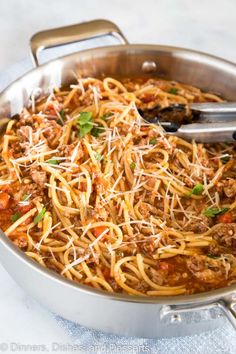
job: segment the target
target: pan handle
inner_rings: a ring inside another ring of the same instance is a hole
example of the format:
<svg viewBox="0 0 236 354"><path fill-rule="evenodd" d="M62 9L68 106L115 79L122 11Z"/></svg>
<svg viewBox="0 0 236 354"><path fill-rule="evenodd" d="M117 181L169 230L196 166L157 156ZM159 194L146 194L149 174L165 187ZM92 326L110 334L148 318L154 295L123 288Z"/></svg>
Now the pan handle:
<svg viewBox="0 0 236 354"><path fill-rule="evenodd" d="M192 305L194 304L180 305L163 305L160 311L160 319L162 320L167 317L170 319L173 319L177 321L180 320L180 316L182 312L183 313L201 310L209 310L213 308L220 308L222 312L226 315L228 319L236 330L236 302L232 300L230 301L222 300L220 300L206 304L200 304Z"/></svg>
<svg viewBox="0 0 236 354"><path fill-rule="evenodd" d="M223 310L229 320L236 330L236 301L230 301L228 302L224 302L223 305Z"/></svg>
<svg viewBox="0 0 236 354"><path fill-rule="evenodd" d="M82 23L59 28L51 29L36 33L37 34L33 35L30 41L30 45L32 57L35 66L39 66L39 53L43 50L47 48L51 48L90 39L107 35L110 35L119 39L122 44L128 44L127 40L117 25L110 21L101 19Z"/></svg>

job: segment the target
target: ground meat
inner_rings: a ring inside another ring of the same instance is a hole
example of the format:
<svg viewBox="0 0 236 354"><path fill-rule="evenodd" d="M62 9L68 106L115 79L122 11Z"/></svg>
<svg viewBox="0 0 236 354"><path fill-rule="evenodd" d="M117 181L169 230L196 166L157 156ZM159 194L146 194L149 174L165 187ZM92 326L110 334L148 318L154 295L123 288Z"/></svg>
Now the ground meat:
<svg viewBox="0 0 236 354"><path fill-rule="evenodd" d="M140 208L139 209L142 215L145 219L150 217L151 214L153 209L153 206L147 203L143 202L140 204Z"/></svg>
<svg viewBox="0 0 236 354"><path fill-rule="evenodd" d="M26 112L25 108L21 114L16 116L16 121L17 119L16 126L17 128L20 127L27 125L33 125L33 123L32 116L28 113L27 115L27 110Z"/></svg>
<svg viewBox="0 0 236 354"><path fill-rule="evenodd" d="M27 236L21 236L19 237L14 240L13 239L13 243L17 246L22 249L25 249L27 247L28 243Z"/></svg>
<svg viewBox="0 0 236 354"><path fill-rule="evenodd" d="M69 145L65 144L58 146L58 154L56 155L63 157L71 157L72 154L75 148L78 143L77 141ZM81 159L84 155L84 152L82 146L80 145L77 152L76 159L77 160Z"/></svg>
<svg viewBox="0 0 236 354"><path fill-rule="evenodd" d="M103 208L95 207L95 211L94 209L95 215L95 219L98 221L102 220L103 221L107 221L109 216L109 214L107 210Z"/></svg>
<svg viewBox="0 0 236 354"><path fill-rule="evenodd" d="M156 248L156 245L154 244L154 240L153 238L149 238L151 239L146 241L148 242L142 242L138 243L138 247L139 251L140 252L148 256L154 255L153 254ZM142 239L141 237L140 239Z"/></svg>
<svg viewBox="0 0 236 354"><path fill-rule="evenodd" d="M157 271L151 268L150 269L150 275L153 282L159 285L163 285L164 284L166 279L168 275L168 270L163 270L161 269Z"/></svg>
<svg viewBox="0 0 236 354"><path fill-rule="evenodd" d="M45 195L44 189L39 186L38 184L34 183L30 183L23 186L22 187L20 196L23 197L24 195L28 195L32 196L30 197L31 199L38 198L39 201L42 201L47 199L47 195ZM23 198L19 198L18 201L22 199ZM19 195L19 193L17 196L18 199Z"/></svg>
<svg viewBox="0 0 236 354"><path fill-rule="evenodd" d="M226 247L219 245L216 241L212 241L208 248L207 249L207 254L214 256L221 256L219 255L223 254L227 253L228 249Z"/></svg>
<svg viewBox="0 0 236 354"><path fill-rule="evenodd" d="M82 104L83 102L83 106L89 106L93 104L94 102L94 96L93 92L89 91L87 91L83 97ZM77 100L78 104L80 101L81 100Z"/></svg>
<svg viewBox="0 0 236 354"><path fill-rule="evenodd" d="M28 141L32 135L33 130L32 127L28 126L21 126L18 130L17 132L21 139L21 140L26 141L24 140Z"/></svg>
<svg viewBox="0 0 236 354"><path fill-rule="evenodd" d="M10 143L10 147L11 146L9 150L9 157L11 157L15 156L19 153L21 153L21 155L24 150L24 148L22 148L22 144L19 141L15 142L14 140L14 144L12 143Z"/></svg>
<svg viewBox="0 0 236 354"><path fill-rule="evenodd" d="M214 240L215 240L221 245L226 247L230 247L232 250L232 252L236 252L236 223L232 223L224 224L220 223L222 224L216 224L218 225L214 228L213 235L212 235Z"/></svg>
<svg viewBox="0 0 236 354"><path fill-rule="evenodd" d="M229 198L231 198L235 196L236 194L236 180L232 179L229 179L224 182L224 184L223 188L225 195Z"/></svg>
<svg viewBox="0 0 236 354"><path fill-rule="evenodd" d="M212 224L212 220L209 218L205 216L201 215L201 219L203 220L199 220L193 221L185 227L184 226L184 230L189 231L191 231L195 233L203 233L207 231L211 225Z"/></svg>
<svg viewBox="0 0 236 354"><path fill-rule="evenodd" d="M142 292L146 292L149 288L149 285L143 280L142 279L139 283L138 282L136 286L135 284L135 289ZM133 288L133 285L132 286Z"/></svg>
<svg viewBox="0 0 236 354"><path fill-rule="evenodd" d="M213 259L209 257L202 255L196 255L191 257L191 258L187 260L187 266L190 272L201 281L207 283L216 284L223 280L225 276L225 268L222 263L221 260L217 259Z"/></svg>
<svg viewBox="0 0 236 354"><path fill-rule="evenodd" d="M62 128L55 120L51 120L46 122L45 121L45 125L43 133L44 137L46 138L49 145L50 147L53 141L54 142L55 137L62 133Z"/></svg>
<svg viewBox="0 0 236 354"><path fill-rule="evenodd" d="M30 174L34 182L41 188L45 188L45 184L47 180L46 172L36 168L34 166L30 168Z"/></svg>

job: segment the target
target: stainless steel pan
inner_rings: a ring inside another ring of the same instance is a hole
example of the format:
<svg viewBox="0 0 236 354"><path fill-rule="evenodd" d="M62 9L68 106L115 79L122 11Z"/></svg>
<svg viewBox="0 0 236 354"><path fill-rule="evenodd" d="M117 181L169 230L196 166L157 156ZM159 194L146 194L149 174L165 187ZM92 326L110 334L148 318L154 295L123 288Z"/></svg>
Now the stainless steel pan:
<svg viewBox="0 0 236 354"><path fill-rule="evenodd" d="M137 76L157 76L184 82L201 88L219 93L228 100L236 101L236 65L221 59L195 51L179 48L155 45L133 45L129 44L117 26L109 21L97 20L68 27L37 33L31 40L31 46L32 54L36 68L11 84L0 96L0 122L6 116L10 117L20 111L23 105L27 105L32 94L36 92L35 88L41 88L40 94L48 93L54 85L60 86L75 82L78 72L84 76L124 76L128 77ZM7 239L4 233L0 231L0 259L2 264L9 273L26 291L51 310L65 318L95 329L122 335L149 337L166 337L176 335L191 334L223 325L225 318L224 313L236 328L236 285L201 294L186 296L160 297L139 297L120 294L111 294L71 282L42 267L30 259ZM102 47L79 52L52 61L39 67L38 60L40 50L104 35L111 35L121 39L122 45Z"/></svg>

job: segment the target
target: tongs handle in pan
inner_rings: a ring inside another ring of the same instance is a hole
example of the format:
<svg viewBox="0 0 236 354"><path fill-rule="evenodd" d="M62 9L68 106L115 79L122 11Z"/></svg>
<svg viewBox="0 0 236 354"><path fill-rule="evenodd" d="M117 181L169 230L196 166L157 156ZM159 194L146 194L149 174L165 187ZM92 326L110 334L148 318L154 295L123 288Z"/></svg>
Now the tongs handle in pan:
<svg viewBox="0 0 236 354"><path fill-rule="evenodd" d="M212 122L227 122L234 121L236 118L236 102L208 102L204 103L194 103L190 104L190 108L194 117L197 117L199 122L207 122L205 123Z"/></svg>
<svg viewBox="0 0 236 354"><path fill-rule="evenodd" d="M190 105L190 109L195 112L197 112L204 115L230 115L228 114L233 115L236 117L236 102L206 102L202 103L191 103Z"/></svg>
<svg viewBox="0 0 236 354"><path fill-rule="evenodd" d="M218 122L210 123L197 123L182 125L179 128L174 134L182 138L189 140L193 139L198 142L206 143L227 142L236 142L236 121L232 122L222 122L216 123Z"/></svg>

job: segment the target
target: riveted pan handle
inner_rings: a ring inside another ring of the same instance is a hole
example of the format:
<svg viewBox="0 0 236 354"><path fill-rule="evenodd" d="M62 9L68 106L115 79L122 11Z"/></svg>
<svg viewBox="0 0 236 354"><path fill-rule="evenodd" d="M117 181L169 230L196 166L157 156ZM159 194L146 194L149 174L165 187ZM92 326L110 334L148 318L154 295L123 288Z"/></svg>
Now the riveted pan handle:
<svg viewBox="0 0 236 354"><path fill-rule="evenodd" d="M223 300L219 300L217 301L205 304L199 304L193 305L195 304L177 305L164 305L161 310L160 313L160 319L162 320L167 317L170 319L175 319L180 320L179 316L181 316L181 313L191 312L201 310L209 310L213 308L220 308L222 312L226 315L228 319L236 330L236 302L232 300L230 301Z"/></svg>
<svg viewBox="0 0 236 354"><path fill-rule="evenodd" d="M224 302L223 305L223 309L226 315L231 323L234 327L236 330L236 302L234 301L230 301L228 302Z"/></svg>
<svg viewBox="0 0 236 354"><path fill-rule="evenodd" d="M81 41L107 35L110 35L119 39L122 44L128 44L127 40L117 25L110 21L101 19L102 20L95 20L69 26L52 29L39 32L32 36L30 43L32 57L34 62L35 66L39 65L38 57L40 52L45 49L70 44Z"/></svg>

